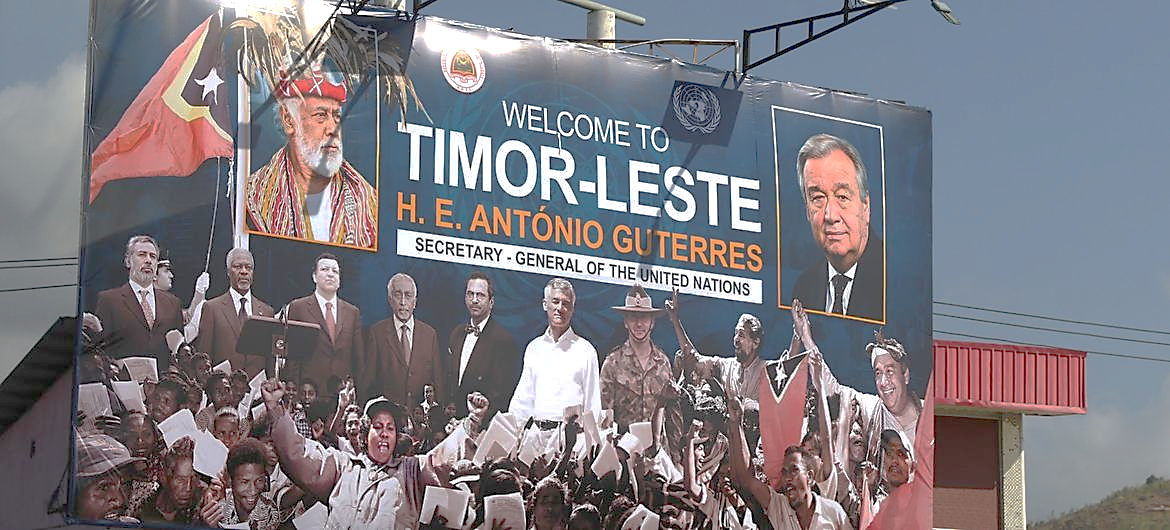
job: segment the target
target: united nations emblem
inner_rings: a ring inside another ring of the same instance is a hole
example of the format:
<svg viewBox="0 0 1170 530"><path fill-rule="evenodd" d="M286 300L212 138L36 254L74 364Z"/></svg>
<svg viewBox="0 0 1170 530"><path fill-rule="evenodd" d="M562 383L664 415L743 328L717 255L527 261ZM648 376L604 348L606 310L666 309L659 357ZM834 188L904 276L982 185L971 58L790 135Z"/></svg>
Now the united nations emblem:
<svg viewBox="0 0 1170 530"><path fill-rule="evenodd" d="M483 58L473 47L461 47L452 49L446 49L442 52L440 60L442 73L451 87L462 93L469 94L478 90L483 84L486 78L486 70Z"/></svg>
<svg viewBox="0 0 1170 530"><path fill-rule="evenodd" d="M709 134L717 129L721 116L719 100L712 90L697 84L681 83L676 86L672 98L672 105L676 117L687 131Z"/></svg>

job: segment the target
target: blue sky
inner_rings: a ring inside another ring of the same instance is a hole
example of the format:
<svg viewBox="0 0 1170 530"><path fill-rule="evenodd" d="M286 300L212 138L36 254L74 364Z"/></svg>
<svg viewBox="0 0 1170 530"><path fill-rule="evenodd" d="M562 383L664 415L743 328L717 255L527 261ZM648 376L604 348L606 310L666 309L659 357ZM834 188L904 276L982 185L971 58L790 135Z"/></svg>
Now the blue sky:
<svg viewBox="0 0 1170 530"><path fill-rule="evenodd" d="M1169 3L1152 0L1128 1L1122 10L1102 1L1032 2L948 0L963 25L950 26L923 0L914 0L879 14L754 70L758 76L862 93L931 109L934 122L934 300L1145 328L1170 330L1170 236L1166 232L1170 176L1164 157L1170 150L1170 107L1164 94L1170 35L1160 23L1170 17ZM76 256L88 4L79 0L0 3L0 142L5 177L0 180L0 260ZM1029 417L1025 423L1029 518L1033 520L1093 502L1119 487L1142 482L1149 474L1170 475L1164 440L1170 439L1170 364L1090 356L1087 363L1088 415L1062 418ZM690 0L613 1L613 5L647 17L645 28L618 22L619 38L739 39L743 29L837 9L841 3L828 0L701 2ZM426 13L538 35L573 38L585 36L585 11L553 0L438 0ZM5 294L0 311L0 373L7 373L57 316L75 313L75 291L59 289ZM1168 346L1116 342L935 318L935 328L1056 346L1170 358ZM75 268L2 271L0 289L76 281ZM727 52L709 64L731 68ZM1168 343L1170 335L1133 336Z"/></svg>

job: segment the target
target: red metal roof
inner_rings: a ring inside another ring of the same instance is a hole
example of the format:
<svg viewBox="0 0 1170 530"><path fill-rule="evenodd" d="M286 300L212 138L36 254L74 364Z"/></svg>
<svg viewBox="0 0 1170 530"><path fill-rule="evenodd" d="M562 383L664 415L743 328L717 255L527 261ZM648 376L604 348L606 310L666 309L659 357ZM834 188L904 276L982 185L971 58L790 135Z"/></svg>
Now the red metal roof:
<svg viewBox="0 0 1170 530"><path fill-rule="evenodd" d="M934 394L937 405L959 406L1046 415L1085 414L1085 352L1046 347L934 340Z"/></svg>

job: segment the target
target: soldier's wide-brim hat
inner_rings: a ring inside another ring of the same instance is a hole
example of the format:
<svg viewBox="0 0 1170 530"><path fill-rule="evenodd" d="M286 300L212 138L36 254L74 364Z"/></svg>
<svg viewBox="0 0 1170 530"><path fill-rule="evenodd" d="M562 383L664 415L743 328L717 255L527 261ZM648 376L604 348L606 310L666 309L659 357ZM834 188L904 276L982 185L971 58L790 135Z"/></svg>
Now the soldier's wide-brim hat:
<svg viewBox="0 0 1170 530"><path fill-rule="evenodd" d="M640 284L635 284L629 291L625 298L625 304L621 306L613 306L611 308L624 313L647 314L659 315L665 312L665 308L655 308L651 298Z"/></svg>

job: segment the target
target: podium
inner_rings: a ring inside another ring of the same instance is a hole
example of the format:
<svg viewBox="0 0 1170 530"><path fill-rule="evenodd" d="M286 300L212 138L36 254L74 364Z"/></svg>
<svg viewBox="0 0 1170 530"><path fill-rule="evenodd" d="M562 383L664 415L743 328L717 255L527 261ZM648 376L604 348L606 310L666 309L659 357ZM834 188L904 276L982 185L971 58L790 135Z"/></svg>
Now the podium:
<svg viewBox="0 0 1170 530"><path fill-rule="evenodd" d="M259 316L250 316L244 324L236 345L236 351L245 355L261 356L272 361L274 377L280 379L280 370L285 360L299 361L308 359L314 353L321 330L320 325L307 322ZM266 361L266 366L271 365Z"/></svg>

